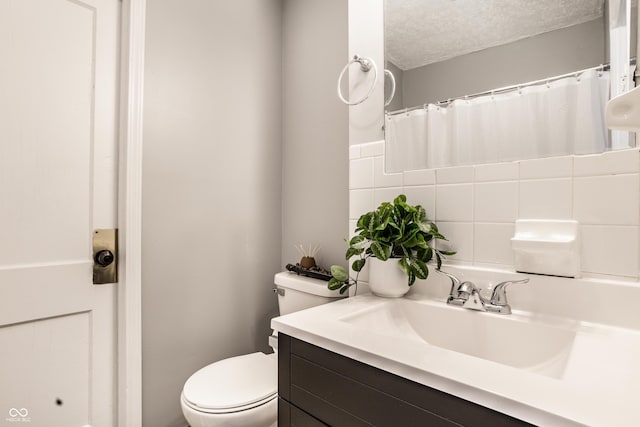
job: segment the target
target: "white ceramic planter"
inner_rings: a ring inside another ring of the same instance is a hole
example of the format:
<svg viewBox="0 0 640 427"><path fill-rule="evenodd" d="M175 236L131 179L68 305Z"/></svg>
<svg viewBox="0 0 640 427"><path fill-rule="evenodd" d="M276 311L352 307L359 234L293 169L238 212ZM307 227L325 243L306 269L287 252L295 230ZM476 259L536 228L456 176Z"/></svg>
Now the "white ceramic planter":
<svg viewBox="0 0 640 427"><path fill-rule="evenodd" d="M404 272L399 268L397 259L390 259L386 261L381 261L376 258L372 257L368 259L369 267L369 287L372 293L376 296L394 298L403 296L411 289L408 285L408 278Z"/></svg>

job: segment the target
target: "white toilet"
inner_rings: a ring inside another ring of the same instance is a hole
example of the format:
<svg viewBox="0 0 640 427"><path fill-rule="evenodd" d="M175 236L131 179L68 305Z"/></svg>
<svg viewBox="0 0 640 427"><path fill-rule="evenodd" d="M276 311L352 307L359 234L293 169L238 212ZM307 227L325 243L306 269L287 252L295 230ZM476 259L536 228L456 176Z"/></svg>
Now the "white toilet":
<svg viewBox="0 0 640 427"><path fill-rule="evenodd" d="M181 396L181 404L183 413L191 427L258 427L277 426L277 357L275 353L269 355L259 352L233 357L213 363L195 372L185 383ZM327 287L327 282L296 275L295 273L283 272L275 275L274 281L278 295L279 310L282 315L330 302L343 297L336 291L330 291ZM271 335L268 342L276 351L278 337Z"/></svg>

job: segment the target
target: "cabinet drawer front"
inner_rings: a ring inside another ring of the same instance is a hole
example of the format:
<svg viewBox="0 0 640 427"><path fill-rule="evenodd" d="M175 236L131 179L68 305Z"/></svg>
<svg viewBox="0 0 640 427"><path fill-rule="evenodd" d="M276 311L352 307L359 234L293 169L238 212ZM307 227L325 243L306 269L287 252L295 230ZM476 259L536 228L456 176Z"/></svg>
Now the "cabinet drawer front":
<svg viewBox="0 0 640 427"><path fill-rule="evenodd" d="M371 425L396 427L394 426L421 427L426 425L436 427L449 427L458 425L428 411L410 404L386 393L322 367L305 359L291 355L291 400L292 404L303 408L311 414L335 426L362 426Z"/></svg>
<svg viewBox="0 0 640 427"><path fill-rule="evenodd" d="M278 423L280 427L327 427L327 425L325 424L281 398L278 399Z"/></svg>
<svg viewBox="0 0 640 427"><path fill-rule="evenodd" d="M354 427L362 425L391 426L474 426L485 425L495 427L524 427L533 425L496 411L390 373L283 334L279 334L280 348L286 351L279 351L279 390L280 396L329 425Z"/></svg>

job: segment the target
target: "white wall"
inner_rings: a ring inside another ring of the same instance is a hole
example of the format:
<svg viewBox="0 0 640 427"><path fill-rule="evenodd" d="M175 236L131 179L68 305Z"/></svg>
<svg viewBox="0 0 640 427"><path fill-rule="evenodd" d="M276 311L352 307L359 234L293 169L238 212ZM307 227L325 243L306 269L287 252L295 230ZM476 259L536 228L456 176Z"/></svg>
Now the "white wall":
<svg viewBox="0 0 640 427"><path fill-rule="evenodd" d="M145 83L143 205L143 425L151 427L181 427L186 424L180 412L179 398L183 382L196 370L213 361L239 354L266 349L270 318L277 313L276 300L271 290L273 275L280 270L281 207L281 4L279 0L210 1L206 0L155 0L148 3Z"/></svg>
<svg viewBox="0 0 640 427"><path fill-rule="evenodd" d="M344 256L347 246L344 241L348 233L345 219L348 213L348 107L340 102L335 91L338 75L347 60L347 0L283 0L283 106L282 235L282 265L299 262L300 256L294 248L293 244L322 245L316 261L326 269L332 264L345 264Z"/></svg>
<svg viewBox="0 0 640 427"><path fill-rule="evenodd" d="M384 66L383 0L348 0L349 14L349 45L348 56L342 66L355 55L371 58L378 67L378 79L371 95L366 101L349 109L349 144L359 144L384 139L383 129L384 121L384 81L383 74ZM366 74L362 73L356 63L350 66L349 95L349 100L357 100L367 93L373 82L372 72Z"/></svg>

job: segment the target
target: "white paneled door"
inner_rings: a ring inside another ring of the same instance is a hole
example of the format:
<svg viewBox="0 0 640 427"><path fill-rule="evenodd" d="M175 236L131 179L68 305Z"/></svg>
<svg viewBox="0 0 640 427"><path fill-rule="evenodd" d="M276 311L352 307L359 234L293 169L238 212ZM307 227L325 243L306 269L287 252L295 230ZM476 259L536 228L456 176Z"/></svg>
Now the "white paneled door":
<svg viewBox="0 0 640 427"><path fill-rule="evenodd" d="M115 285L92 285L92 241L93 229L117 227L117 140L120 4L119 0L0 0L0 426L40 426L51 427L114 426L116 422L116 326L117 314Z"/></svg>

